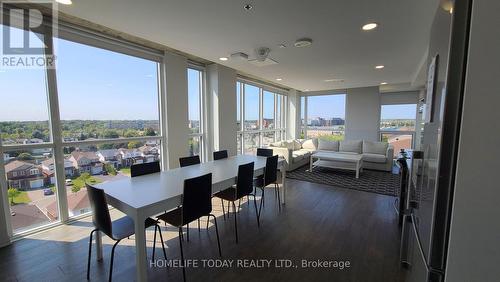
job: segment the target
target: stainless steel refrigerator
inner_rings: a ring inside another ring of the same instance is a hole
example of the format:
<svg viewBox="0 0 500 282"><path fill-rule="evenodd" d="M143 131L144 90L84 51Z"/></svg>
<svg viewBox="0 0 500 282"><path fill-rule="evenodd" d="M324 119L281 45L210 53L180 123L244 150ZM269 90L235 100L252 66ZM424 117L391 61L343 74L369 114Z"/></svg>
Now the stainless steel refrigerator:
<svg viewBox="0 0 500 282"><path fill-rule="evenodd" d="M421 153L416 153L410 167L410 178L406 202L406 208L402 230L401 253L401 262L408 270L405 281L444 281L451 214L454 182L454 174L456 166L461 113L469 38L470 16L472 0L457 0L455 1L441 1L432 25L430 39L426 90L422 98L422 113L423 132L419 142Z"/></svg>

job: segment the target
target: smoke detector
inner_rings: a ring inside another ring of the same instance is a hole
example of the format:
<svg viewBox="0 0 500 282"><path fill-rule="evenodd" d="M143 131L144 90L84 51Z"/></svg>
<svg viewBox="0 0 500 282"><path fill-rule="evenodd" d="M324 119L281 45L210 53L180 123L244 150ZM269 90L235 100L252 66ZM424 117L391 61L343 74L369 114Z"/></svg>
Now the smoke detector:
<svg viewBox="0 0 500 282"><path fill-rule="evenodd" d="M294 46L298 48L310 46L312 43L312 39L308 38L302 38L295 41Z"/></svg>

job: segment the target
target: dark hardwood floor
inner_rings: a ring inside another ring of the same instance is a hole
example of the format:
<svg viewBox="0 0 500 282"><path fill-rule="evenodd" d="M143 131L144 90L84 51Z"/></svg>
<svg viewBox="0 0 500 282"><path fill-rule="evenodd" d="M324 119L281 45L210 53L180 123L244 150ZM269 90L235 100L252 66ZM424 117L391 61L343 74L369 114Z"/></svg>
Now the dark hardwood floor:
<svg viewBox="0 0 500 282"><path fill-rule="evenodd" d="M261 216L261 226L258 230L253 206L242 203L238 218L239 243L235 244L233 216L223 221L219 199L214 200L214 210L218 218L223 258L218 257L215 228L212 223L207 231L203 220L201 232L198 232L196 222L190 225L190 242L183 241L185 259L197 259L200 265L186 269L188 281L404 281L404 272L399 265L399 231L392 197L288 179L287 203L279 214L272 188L267 190L265 206ZM0 250L0 281L81 281L86 279L86 264L89 233L93 228L89 217L77 222L28 237ZM135 277L135 250L133 237L120 242L116 250L113 277L114 281L133 281ZM107 279L112 241L104 237L104 261L98 262L93 258L91 268L91 281L103 281ZM298 267L286 268L273 267L251 268L236 267L237 260L253 260L270 259L281 259L290 260ZM165 268L157 267L149 269L149 276L151 281L183 281L181 268ZM178 232L172 227L163 228L163 235L166 242L168 259L180 259ZM317 261L348 261L351 265L342 269L333 267L321 268L301 268L302 260ZM214 268L202 267L202 259L234 260L232 267ZM148 230L148 258L152 250L153 230ZM156 258L163 258L159 243L157 243ZM113 211L113 217L121 217L121 212Z"/></svg>

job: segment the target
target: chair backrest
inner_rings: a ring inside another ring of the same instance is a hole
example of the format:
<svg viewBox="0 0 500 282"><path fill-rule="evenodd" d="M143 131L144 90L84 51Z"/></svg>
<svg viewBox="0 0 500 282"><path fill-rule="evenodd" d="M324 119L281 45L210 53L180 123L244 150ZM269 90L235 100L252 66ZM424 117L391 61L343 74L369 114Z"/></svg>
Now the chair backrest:
<svg viewBox="0 0 500 282"><path fill-rule="evenodd" d="M161 171L160 166L160 164L157 160L156 162L152 162L132 165L130 169L131 175L131 177L133 177L150 174L155 173L157 173Z"/></svg>
<svg viewBox="0 0 500 282"><path fill-rule="evenodd" d="M237 184L236 188L237 192L237 197L238 199L243 197L251 193L252 193L253 189L254 173L254 162L249 163L241 165L238 168Z"/></svg>
<svg viewBox="0 0 500 282"><path fill-rule="evenodd" d="M87 192L91 207L92 211L93 218L93 222L96 228L103 232L107 235L111 237L112 233L112 224L107 203L104 191L101 189L96 188L86 183Z"/></svg>
<svg viewBox="0 0 500 282"><path fill-rule="evenodd" d="M193 221L203 216L209 215L212 210L212 174L210 173L197 177L184 180L184 188L182 200L182 224L184 225Z"/></svg>
<svg viewBox="0 0 500 282"><path fill-rule="evenodd" d="M277 181L277 173L278 159L278 155L274 155L276 156L267 157L266 161L266 165L264 173L264 183L266 186Z"/></svg>
<svg viewBox="0 0 500 282"><path fill-rule="evenodd" d="M194 155L196 156L185 157L179 158L180 167L184 167L197 164L201 164L199 155Z"/></svg>
<svg viewBox="0 0 500 282"><path fill-rule="evenodd" d="M257 148L257 156L260 156L269 157L273 156L273 150L271 149L261 148Z"/></svg>
<svg viewBox="0 0 500 282"><path fill-rule="evenodd" d="M218 160L228 158L228 154L227 150L220 150L222 151L217 151L213 152L213 158L214 160Z"/></svg>

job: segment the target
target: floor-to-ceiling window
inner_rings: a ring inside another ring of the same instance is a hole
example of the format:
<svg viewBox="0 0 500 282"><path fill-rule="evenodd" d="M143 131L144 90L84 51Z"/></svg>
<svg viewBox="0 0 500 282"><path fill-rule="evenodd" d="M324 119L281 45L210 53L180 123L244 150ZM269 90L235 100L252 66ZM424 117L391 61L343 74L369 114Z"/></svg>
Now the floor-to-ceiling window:
<svg viewBox="0 0 500 282"><path fill-rule="evenodd" d="M129 177L131 164L157 161L161 159L163 134L160 125L159 64L162 58L162 52L138 47L129 48L126 42L98 39L96 35L79 31L74 33L67 29L56 38L39 38L51 44L45 46L55 46L54 52L56 59L55 71L45 67L9 69L2 70L0 74L1 93L0 128L0 152L2 156L0 163L6 174L0 176L2 192L9 200L9 211L12 230L15 234L85 213L90 210L85 185ZM31 40L40 40L35 36L30 36Z"/></svg>
<svg viewBox="0 0 500 282"><path fill-rule="evenodd" d="M345 118L346 98L346 94L337 94L333 95L305 96L301 97L301 137L306 138L318 138L332 140L343 140L345 133Z"/></svg>
<svg viewBox="0 0 500 282"><path fill-rule="evenodd" d="M87 199L85 183L96 183L130 177L130 165L160 160L160 131L158 93L158 62L107 50L58 38L56 42L56 60L57 83L62 136L64 143L64 156L68 211L70 217L90 211L90 206ZM57 203L53 202L47 205L47 212L52 213L57 207ZM103 139L110 140L105 142L99 141Z"/></svg>
<svg viewBox="0 0 500 282"><path fill-rule="evenodd" d="M380 139L393 145L394 147L394 153L396 157L401 150L414 149L415 129L417 105L415 104L398 104L396 105L381 105L380 132Z"/></svg>
<svg viewBox="0 0 500 282"><path fill-rule="evenodd" d="M202 157L203 151L203 139L204 134L203 127L203 111L203 71L198 69L188 68L188 118L190 133L188 143L189 141L189 155L201 155Z"/></svg>
<svg viewBox="0 0 500 282"><path fill-rule="evenodd" d="M264 88L238 81L236 85L237 103L237 133L238 153L249 154L254 154L258 147L269 145L271 143L284 138L286 127L286 96Z"/></svg>

